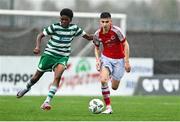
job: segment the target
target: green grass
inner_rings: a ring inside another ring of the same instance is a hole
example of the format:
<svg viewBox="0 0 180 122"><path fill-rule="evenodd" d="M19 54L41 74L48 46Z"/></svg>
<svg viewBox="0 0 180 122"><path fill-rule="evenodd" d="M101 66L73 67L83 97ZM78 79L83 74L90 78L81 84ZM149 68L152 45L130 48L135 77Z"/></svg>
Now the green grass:
<svg viewBox="0 0 180 122"><path fill-rule="evenodd" d="M180 96L144 96L122 97L112 97L112 104L114 113L110 115L94 114L90 113L88 109L88 103L92 98L96 98L98 97L93 97L71 96L55 96L52 102L52 107L53 107L51 111L43 111L39 108L45 97L39 96L26 96L17 100L15 96L0 96L0 121L8 121L12 120L17 121L23 121L27 120L36 121L42 120L47 121L55 121L53 120L62 121L74 121L72 120L81 121L124 121L128 120L129 121L140 121L138 120L145 121L145 120L152 121L180 121Z"/></svg>

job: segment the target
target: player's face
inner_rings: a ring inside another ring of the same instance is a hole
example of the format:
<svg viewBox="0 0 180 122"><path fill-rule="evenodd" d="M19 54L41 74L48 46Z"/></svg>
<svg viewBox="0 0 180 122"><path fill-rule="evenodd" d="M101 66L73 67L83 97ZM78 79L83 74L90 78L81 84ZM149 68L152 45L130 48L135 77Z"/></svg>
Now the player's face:
<svg viewBox="0 0 180 122"><path fill-rule="evenodd" d="M71 21L71 20L68 16L62 15L60 18L61 26L64 27L68 27Z"/></svg>
<svg viewBox="0 0 180 122"><path fill-rule="evenodd" d="M112 22L111 18L103 18L101 19L100 20L100 26L106 30L108 30L110 27L112 23Z"/></svg>

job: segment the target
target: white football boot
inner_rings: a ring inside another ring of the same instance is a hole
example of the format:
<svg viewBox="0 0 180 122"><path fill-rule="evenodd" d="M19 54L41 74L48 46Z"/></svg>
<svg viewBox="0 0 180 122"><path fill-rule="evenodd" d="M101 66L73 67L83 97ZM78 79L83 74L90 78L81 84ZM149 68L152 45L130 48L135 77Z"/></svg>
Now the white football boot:
<svg viewBox="0 0 180 122"><path fill-rule="evenodd" d="M23 97L30 89L24 89L20 90L17 94L16 97L19 98Z"/></svg>
<svg viewBox="0 0 180 122"><path fill-rule="evenodd" d="M107 106L105 111L101 112L103 114L112 114L113 112L112 107L111 106Z"/></svg>
<svg viewBox="0 0 180 122"><path fill-rule="evenodd" d="M51 109L51 105L47 102L44 102L41 106L42 111L43 110L46 110L47 111Z"/></svg>

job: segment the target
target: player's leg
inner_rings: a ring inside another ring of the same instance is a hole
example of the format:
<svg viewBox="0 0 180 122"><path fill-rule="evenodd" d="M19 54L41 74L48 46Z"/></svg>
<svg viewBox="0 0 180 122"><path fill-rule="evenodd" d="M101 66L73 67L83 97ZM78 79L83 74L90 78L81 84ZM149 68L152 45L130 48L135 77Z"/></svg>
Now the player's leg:
<svg viewBox="0 0 180 122"><path fill-rule="evenodd" d="M39 80L42 76L44 73L45 72L42 72L38 70L36 72L27 84L26 86L28 90L29 89L38 81L39 81Z"/></svg>
<svg viewBox="0 0 180 122"><path fill-rule="evenodd" d="M102 55L101 60L102 66L101 64L100 77L101 85L102 95L106 106L106 110L103 112L102 113L108 114L112 113L111 101L110 96L110 92L108 84L109 79L110 81L110 76L112 72L112 68L111 61L106 56Z"/></svg>
<svg viewBox="0 0 180 122"><path fill-rule="evenodd" d="M120 81L124 73L124 61L123 60L119 60L117 63L117 60L113 60L115 61L111 61L112 68L111 66L112 70L111 75L112 79L111 83L112 81L112 88L113 90L117 90L117 89L119 86ZM108 108L108 106L104 112L101 113L107 114L111 114L113 112L111 106Z"/></svg>
<svg viewBox="0 0 180 122"><path fill-rule="evenodd" d="M41 77L44 73L45 72L42 72L38 70L37 70L35 74L33 76L28 82L25 88L21 90L17 93L17 98L20 98L24 96L31 88Z"/></svg>
<svg viewBox="0 0 180 122"><path fill-rule="evenodd" d="M120 82L120 80L111 79L113 80L111 80L112 84L112 88L113 90L117 90L119 86Z"/></svg>
<svg viewBox="0 0 180 122"><path fill-rule="evenodd" d="M54 96L57 91L61 77L65 69L65 66L61 64L59 64L55 67L54 72L54 79L52 85L51 85L47 96L45 101L44 102L41 106L42 109L45 110L50 110L51 108L51 107L50 103Z"/></svg>
<svg viewBox="0 0 180 122"><path fill-rule="evenodd" d="M101 83L102 95L106 106L106 110L101 113L107 114L111 114L112 112L111 102L110 97L110 92L108 84L109 78L110 80L109 76L110 72L108 68L106 67L102 67L100 75Z"/></svg>

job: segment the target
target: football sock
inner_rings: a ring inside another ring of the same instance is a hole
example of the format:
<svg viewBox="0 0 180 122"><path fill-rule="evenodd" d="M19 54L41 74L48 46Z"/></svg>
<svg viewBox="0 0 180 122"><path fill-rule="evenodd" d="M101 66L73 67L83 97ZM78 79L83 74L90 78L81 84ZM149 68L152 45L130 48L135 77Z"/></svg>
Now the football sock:
<svg viewBox="0 0 180 122"><path fill-rule="evenodd" d="M27 89L29 89L37 82L34 82L31 80L30 79L26 86Z"/></svg>
<svg viewBox="0 0 180 122"><path fill-rule="evenodd" d="M106 106L110 106L111 105L110 96L110 91L107 83L103 85L102 84L101 90L102 88L102 93L104 101L106 105Z"/></svg>
<svg viewBox="0 0 180 122"><path fill-rule="evenodd" d="M45 102L50 103L57 90L57 86L51 85L53 86L51 86L46 99Z"/></svg>

